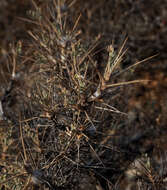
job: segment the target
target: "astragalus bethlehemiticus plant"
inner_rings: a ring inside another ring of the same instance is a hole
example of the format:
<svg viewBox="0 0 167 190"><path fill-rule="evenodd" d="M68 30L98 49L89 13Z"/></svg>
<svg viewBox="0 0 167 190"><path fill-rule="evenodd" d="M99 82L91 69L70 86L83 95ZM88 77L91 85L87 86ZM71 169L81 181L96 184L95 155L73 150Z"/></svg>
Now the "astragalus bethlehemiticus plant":
<svg viewBox="0 0 167 190"><path fill-rule="evenodd" d="M119 87L132 84L144 82L141 80L113 83L114 79L126 71L142 62L138 62L122 71L120 65L126 51L125 46L126 39L118 52L114 49L113 45L109 45L106 49L108 53L108 61L100 63L94 57L96 47L98 43L99 37L91 42L84 42L80 37L80 31L76 31L80 16L76 20L71 28L68 25L68 16L65 9L71 6L71 4L67 5L63 2L54 0L46 6L46 10L44 12L34 3L35 10L29 12L33 20L25 20L31 22L36 26L34 30L28 32L30 37L29 44L32 54L29 59L33 64L35 69L32 73L33 77L33 84L31 89L27 95L30 102L31 117L20 118L20 133L21 135L20 144L23 150L22 153L24 170L31 176L26 185L22 184L25 189L31 184L38 185L42 188L48 187L52 189L55 185L56 188L61 187L69 189L79 189L83 179L89 179L88 175L89 171L97 175L102 176L98 169L106 170L110 169L107 163L103 160L103 156L106 149L113 154L113 148L100 143L96 135L99 135L98 131L101 131L100 127L105 125L105 120L115 113L127 115L112 106L112 101L105 96L109 92L111 97L113 91ZM32 144L28 139L34 139ZM38 184L39 178L43 181ZM36 166L33 168L31 164ZM31 167L30 171L27 167ZM29 153L30 156L25 156Z"/></svg>

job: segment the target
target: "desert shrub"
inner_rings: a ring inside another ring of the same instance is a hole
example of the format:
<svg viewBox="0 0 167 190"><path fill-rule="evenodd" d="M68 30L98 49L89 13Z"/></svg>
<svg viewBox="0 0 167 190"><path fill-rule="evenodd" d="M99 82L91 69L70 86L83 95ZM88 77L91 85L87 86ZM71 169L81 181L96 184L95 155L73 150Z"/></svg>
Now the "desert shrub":
<svg viewBox="0 0 167 190"><path fill-rule="evenodd" d="M145 82L141 80L128 81L120 80L121 74L133 68L143 61L137 63L122 70L121 63L126 52L125 46L126 38L119 49L114 49L113 43L102 49L107 57L100 61L96 58L100 51L98 44L100 36L90 41L83 41L77 28L80 17L79 15L71 26L71 18L68 14L68 8L72 5L57 1L48 1L42 9L33 2L33 9L27 11L28 18L18 18L24 22L28 22L34 25L33 29L27 31L29 38L24 46L24 41L12 44L13 51L9 55L12 67L11 77L11 81L10 85L3 94L1 110L1 116L8 124L7 131L3 131L5 141L1 142L2 146L7 148L1 148L4 155L2 164L2 179L1 188L6 189L30 189L34 186L38 186L42 189L85 189L88 185L90 189L95 188L96 178L105 181L107 186L111 186L116 180L115 174L120 175L126 169L117 168L119 159L127 153L120 152L111 140L115 134L114 123L114 115L127 117L127 114L115 107L117 96L121 88L128 85ZM12 96L17 96L18 105L16 110L11 110L8 104ZM28 71L23 71L17 69L18 65L26 64L30 65ZM19 43L23 45L19 47Z"/></svg>

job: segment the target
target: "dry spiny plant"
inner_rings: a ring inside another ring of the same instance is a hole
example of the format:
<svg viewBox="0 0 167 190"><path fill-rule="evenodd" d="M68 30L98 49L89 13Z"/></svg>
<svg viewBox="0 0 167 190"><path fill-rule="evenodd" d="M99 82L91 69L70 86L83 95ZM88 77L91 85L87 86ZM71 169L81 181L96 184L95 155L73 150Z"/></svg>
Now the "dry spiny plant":
<svg viewBox="0 0 167 190"><path fill-rule="evenodd" d="M109 118L111 118L113 113L127 115L111 105L115 94L120 87L148 81L141 80L127 81L113 83L121 74L127 71L150 58L145 59L130 66L123 70L121 68L121 63L126 52L125 46L126 38L119 50L115 50L113 44L109 45L105 50L108 55L107 63L104 61L99 63L94 56L99 53L97 48L100 37L96 37L92 42L84 42L80 37L80 31L76 30L80 15L76 20L71 28L68 26L71 21L66 9L70 8L74 2L57 1L53 1L46 3L44 10L39 7L33 1L34 10L28 12L31 19L20 18L25 22L29 22L35 25L34 29L28 32L30 37L28 45L30 53L23 56L24 62L31 62L33 66L30 76L31 80L31 88L23 94L29 104L21 111L17 122L11 124L11 129L17 132L17 139L12 141L16 143L16 152L13 159L4 167L6 171L2 176L3 180L0 184L4 189L31 189L31 185L38 186L42 189L64 189L84 189L85 181L90 184L90 175L95 185L95 176L98 175L105 180L112 187L112 182L99 171L112 170L111 164L106 163L111 159L103 159L106 152L110 157L118 152L118 149L100 142L101 128ZM16 63L13 59L13 72L12 77L16 78L15 71ZM3 153L8 154L9 150L5 150ZM16 175L11 177L12 173ZM3 105L1 109L3 112Z"/></svg>

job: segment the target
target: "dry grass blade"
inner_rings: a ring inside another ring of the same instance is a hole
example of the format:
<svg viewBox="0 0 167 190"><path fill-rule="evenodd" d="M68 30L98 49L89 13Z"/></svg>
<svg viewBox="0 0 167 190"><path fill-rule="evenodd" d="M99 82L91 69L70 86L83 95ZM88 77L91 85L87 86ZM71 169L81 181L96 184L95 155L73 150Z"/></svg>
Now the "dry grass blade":
<svg viewBox="0 0 167 190"><path fill-rule="evenodd" d="M148 57L142 60L135 63L121 71L117 72L119 73L114 74L113 78L114 77L117 77L123 73L124 73L133 68L139 65L140 64L152 59L158 56L158 54L155 54L155 55Z"/></svg>
<svg viewBox="0 0 167 190"><path fill-rule="evenodd" d="M112 45L109 46L107 50L108 50L109 54L108 62L105 69L104 74L104 76L105 82L109 81L110 78L112 73L115 69L121 62L123 57L125 54L127 50L126 49L123 53L123 47L124 49L127 39L128 38L126 38L120 49L121 50L119 50L117 55L115 55L114 49Z"/></svg>
<svg viewBox="0 0 167 190"><path fill-rule="evenodd" d="M39 22L28 19L26 18L18 17L16 18L22 21L34 24L38 26L40 26Z"/></svg>
<svg viewBox="0 0 167 190"><path fill-rule="evenodd" d="M105 103L102 103L102 105L106 106L106 107L101 107L95 106L96 109L97 107L97 109L111 112L120 114L128 116L127 115L127 114L123 112L120 111L114 107ZM105 108L107 107L108 107L109 108Z"/></svg>
<svg viewBox="0 0 167 190"><path fill-rule="evenodd" d="M73 27L72 32L72 34L75 30L81 17L81 14L80 14L77 19Z"/></svg>
<svg viewBox="0 0 167 190"><path fill-rule="evenodd" d="M24 165L26 163L28 159L27 160L27 156L24 142L23 137L22 130L21 121L20 124L20 136L23 149L24 157L25 161L24 159Z"/></svg>
<svg viewBox="0 0 167 190"><path fill-rule="evenodd" d="M151 80L132 80L134 81L121 82L113 84L108 84L104 87L107 88L115 87L128 85L140 83L147 83Z"/></svg>
<svg viewBox="0 0 167 190"><path fill-rule="evenodd" d="M100 42L98 42L100 38L100 36L99 35L97 39L96 40L96 41L92 47L88 50L87 51L83 57L81 59L78 64L80 66L83 62L88 56L95 48L98 44Z"/></svg>
<svg viewBox="0 0 167 190"><path fill-rule="evenodd" d="M90 147L93 152L93 153L100 163L100 165L101 163L103 167L105 167L104 163L102 161L92 146L89 142L90 141L87 141Z"/></svg>

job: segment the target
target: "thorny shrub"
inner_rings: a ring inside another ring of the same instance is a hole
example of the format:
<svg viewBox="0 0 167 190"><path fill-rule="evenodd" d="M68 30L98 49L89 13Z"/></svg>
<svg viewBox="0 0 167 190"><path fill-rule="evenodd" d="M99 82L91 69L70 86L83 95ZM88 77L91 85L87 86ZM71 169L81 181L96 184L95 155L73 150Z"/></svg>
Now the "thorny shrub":
<svg viewBox="0 0 167 190"><path fill-rule="evenodd" d="M110 158L106 159L106 154L112 157L116 154L120 154L117 148L112 146L107 146L103 143L99 142L100 136L103 136L101 128L114 113L118 114L127 115L111 105L115 95L122 86L129 85L148 81L137 80L131 81L120 81L116 79L123 73L133 68L145 60L138 62L122 71L120 65L126 50L125 48L126 38L119 50L114 49L113 44L109 45L105 50L107 54L107 60L98 62L95 57L99 53L98 44L100 37L99 35L91 42L84 42L80 37L80 31L76 31L80 16L76 20L71 28L67 25L70 23L66 10L71 4L66 5L63 1L53 1L48 3L44 10L39 7L33 2L34 9L27 12L31 19L19 18L24 22L29 22L35 25L34 29L28 32L30 39L25 53L22 48L25 42L20 42L12 46L13 49L10 61L12 62L11 83L4 93L0 106L0 113L1 119L6 119L7 123L6 129L1 129L4 135L1 143L3 155L1 157L1 180L0 185L1 189L32 189L32 185L41 187L41 189L82 189L83 184L87 185L83 179L87 181L90 175L92 175L93 182L87 182L95 184L95 175L107 181L108 186L112 186L112 182L103 175L104 171L114 172L114 163L108 163ZM25 87L20 87L17 92L23 101L21 108L17 113L10 113L5 106L11 97L11 94L16 83L22 80L23 74L17 70L18 61L31 63L30 71L25 78L25 84L29 83L28 90L21 90Z"/></svg>

